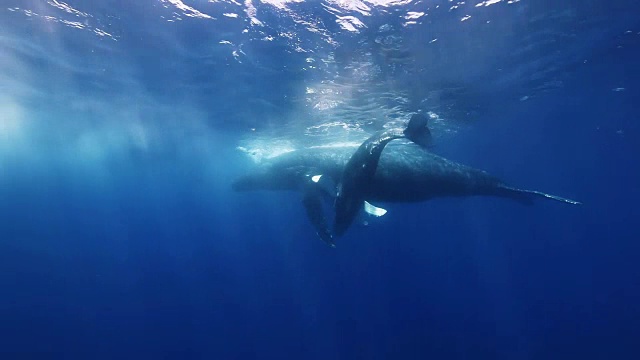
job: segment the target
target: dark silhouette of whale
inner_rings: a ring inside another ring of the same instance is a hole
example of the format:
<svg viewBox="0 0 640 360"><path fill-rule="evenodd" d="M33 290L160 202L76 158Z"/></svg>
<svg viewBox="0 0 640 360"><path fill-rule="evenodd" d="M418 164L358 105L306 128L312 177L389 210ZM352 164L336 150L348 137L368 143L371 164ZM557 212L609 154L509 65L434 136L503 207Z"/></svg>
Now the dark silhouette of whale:
<svg viewBox="0 0 640 360"><path fill-rule="evenodd" d="M419 202L440 197L494 196L513 200L530 206L537 199L547 199L575 205L580 203L576 201L538 191L515 188L484 171L451 161L426 150L414 144L389 144L382 152L374 175L365 190L363 197L367 202ZM336 183L342 178L346 166L356 149L352 146L342 146L334 147L327 146L307 148L293 151L266 160L250 173L235 180L232 186L235 191L268 190L278 190L301 191L304 196L303 202L308 215L318 234L324 241L333 246L333 238L326 225L326 220L322 214L322 198L335 196L335 190L322 186L318 186L318 175L331 179Z"/></svg>
<svg viewBox="0 0 640 360"><path fill-rule="evenodd" d="M383 130L372 135L359 146L346 163L340 180L338 184L334 207L335 211L333 234L340 236L347 230L360 210L364 207L368 191L376 172L380 157L385 147L392 141L396 139L405 138L423 147L429 146L431 141L431 133L427 126L428 120L424 114L413 114L405 129L391 129Z"/></svg>

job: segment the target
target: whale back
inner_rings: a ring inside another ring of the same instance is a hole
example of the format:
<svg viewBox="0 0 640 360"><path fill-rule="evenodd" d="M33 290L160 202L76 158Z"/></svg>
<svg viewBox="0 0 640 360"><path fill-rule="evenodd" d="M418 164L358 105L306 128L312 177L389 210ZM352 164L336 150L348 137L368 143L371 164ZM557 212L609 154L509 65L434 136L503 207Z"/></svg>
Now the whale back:
<svg viewBox="0 0 640 360"><path fill-rule="evenodd" d="M397 201L406 202L427 200L434 197L449 196L492 195L497 187L502 184L500 180L484 171L451 161L413 145L404 145L400 146L389 146L382 155L368 198L372 200L383 201Z"/></svg>

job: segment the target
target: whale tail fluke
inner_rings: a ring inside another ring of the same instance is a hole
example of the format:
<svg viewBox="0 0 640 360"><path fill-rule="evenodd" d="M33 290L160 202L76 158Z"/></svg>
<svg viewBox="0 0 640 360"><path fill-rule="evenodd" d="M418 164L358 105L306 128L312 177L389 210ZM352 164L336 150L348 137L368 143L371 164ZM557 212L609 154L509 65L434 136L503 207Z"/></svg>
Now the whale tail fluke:
<svg viewBox="0 0 640 360"><path fill-rule="evenodd" d="M581 202L565 198L534 190L527 190L515 188L504 185L498 186L499 193L496 195L504 196L512 199L522 203L526 205L532 205L535 199L540 198L544 198L569 204L576 205L581 205Z"/></svg>
<svg viewBox="0 0 640 360"><path fill-rule="evenodd" d="M406 138L422 147L428 147L431 145L432 141L431 133L428 127L428 119L425 115L421 114L414 114L411 118L406 128L403 132Z"/></svg>

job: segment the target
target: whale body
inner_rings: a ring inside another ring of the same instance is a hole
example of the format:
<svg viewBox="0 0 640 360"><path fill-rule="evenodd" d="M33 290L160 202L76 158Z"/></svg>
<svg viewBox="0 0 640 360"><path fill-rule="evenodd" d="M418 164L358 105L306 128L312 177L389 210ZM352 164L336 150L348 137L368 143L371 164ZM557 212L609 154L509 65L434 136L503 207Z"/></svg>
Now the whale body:
<svg viewBox="0 0 640 360"><path fill-rule="evenodd" d="M549 199L571 204L579 204L579 202L532 190L519 189L508 185L496 177L484 171L449 160L412 144L388 145L380 158L377 169L365 195L367 201L392 202L419 202L439 197L494 196L510 199L530 205L537 198ZM307 175L311 173L328 176L335 180L340 179L346 164L355 150L351 145L341 147L319 147L296 150L266 160L251 172L235 180L232 186L235 191L268 190L283 190L300 191L306 180Z"/></svg>
<svg viewBox="0 0 640 360"><path fill-rule="evenodd" d="M580 202L534 190L521 189L511 186L485 171L452 161L424 149L414 144L390 144L382 151L375 173L364 190L363 198L368 202L420 202L442 197L492 196L513 200L530 206L537 199L546 199L576 205ZM305 196L305 200L318 198L317 189L309 192L310 175L319 175L330 178L336 183L342 178L345 167L357 148L350 146L316 147L301 149L279 155L264 161L249 173L235 180L232 186L235 191L254 191L258 190L277 191L301 191ZM317 221L326 221L318 214L320 210L316 200L311 208L305 205L308 214L318 233L326 242L332 245L331 239L322 236L321 232L327 227ZM327 190L325 195L331 196L332 190Z"/></svg>
<svg viewBox="0 0 640 360"><path fill-rule="evenodd" d="M362 143L351 156L344 167L341 178L338 184L334 206L335 212L333 234L339 236L343 234L351 224L359 211L364 207L368 193L368 189L371 184L376 172L380 158L386 146L395 139L406 138L423 147L427 147L431 140L431 133L427 126L428 118L422 114L413 114L405 129L387 129L374 134Z"/></svg>

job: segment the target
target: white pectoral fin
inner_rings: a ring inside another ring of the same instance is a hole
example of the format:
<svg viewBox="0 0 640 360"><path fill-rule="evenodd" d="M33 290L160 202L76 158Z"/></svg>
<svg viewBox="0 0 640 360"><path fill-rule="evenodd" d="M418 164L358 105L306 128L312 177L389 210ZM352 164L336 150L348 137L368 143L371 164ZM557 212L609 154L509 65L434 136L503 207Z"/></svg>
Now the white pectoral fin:
<svg viewBox="0 0 640 360"><path fill-rule="evenodd" d="M378 217L380 217L386 214L388 210L381 208L377 207L371 204L366 201L364 201L364 208L365 212L371 215Z"/></svg>
<svg viewBox="0 0 640 360"><path fill-rule="evenodd" d="M311 180L315 183L318 183L320 180L322 176L323 175L315 175L311 176Z"/></svg>

